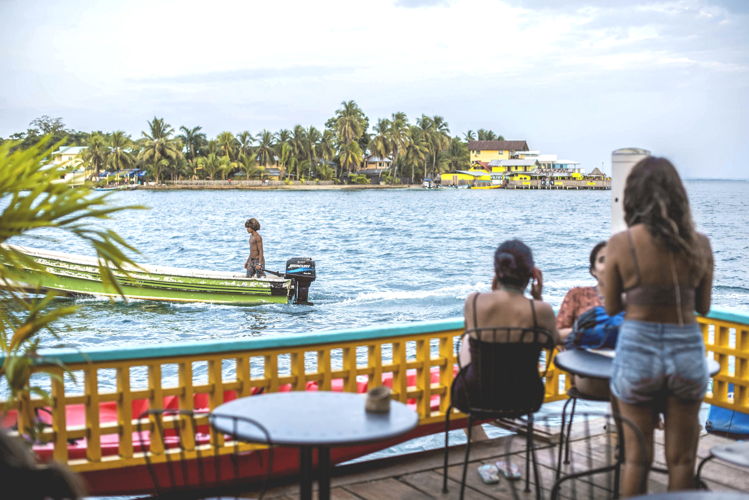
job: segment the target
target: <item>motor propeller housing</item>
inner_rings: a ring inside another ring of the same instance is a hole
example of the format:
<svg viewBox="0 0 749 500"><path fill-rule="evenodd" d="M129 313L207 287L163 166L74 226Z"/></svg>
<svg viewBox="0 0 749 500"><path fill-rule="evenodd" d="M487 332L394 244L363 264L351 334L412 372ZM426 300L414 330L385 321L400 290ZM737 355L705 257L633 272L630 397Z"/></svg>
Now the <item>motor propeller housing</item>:
<svg viewBox="0 0 749 500"><path fill-rule="evenodd" d="M311 305L312 303L308 301L309 286L316 278L315 262L311 258L303 257L295 257L287 260L286 265L285 278L294 280L295 297L294 304L300 304Z"/></svg>

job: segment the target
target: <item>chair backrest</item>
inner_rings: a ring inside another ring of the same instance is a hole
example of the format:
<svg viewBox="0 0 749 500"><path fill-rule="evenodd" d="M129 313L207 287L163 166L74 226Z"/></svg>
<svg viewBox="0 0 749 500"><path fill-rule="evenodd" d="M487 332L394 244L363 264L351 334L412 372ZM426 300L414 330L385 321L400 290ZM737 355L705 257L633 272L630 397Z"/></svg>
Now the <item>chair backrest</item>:
<svg viewBox="0 0 749 500"><path fill-rule="evenodd" d="M157 498L203 498L245 493L253 487L247 477L261 477L260 498L264 495L273 467L273 448L267 448L267 459L260 453L250 453L240 449L241 442L234 440L233 453L220 453L227 448L221 444L231 439L211 429L209 421L211 416L209 412L171 409L151 409L141 414L137 426L140 443ZM239 417L231 417L234 422L233 426L248 425L255 427L265 434L270 442L270 436L265 428L255 420ZM258 473L266 468L264 476Z"/></svg>
<svg viewBox="0 0 749 500"><path fill-rule="evenodd" d="M484 327L466 330L472 362L466 367L461 367L461 372L467 383L461 389L463 394L452 394L458 408L476 413L502 413L508 416L514 414L518 415L536 411L543 402L544 395L543 374L539 372L539 362L543 351L555 347L554 338L548 330L540 327L527 328L515 327Z"/></svg>

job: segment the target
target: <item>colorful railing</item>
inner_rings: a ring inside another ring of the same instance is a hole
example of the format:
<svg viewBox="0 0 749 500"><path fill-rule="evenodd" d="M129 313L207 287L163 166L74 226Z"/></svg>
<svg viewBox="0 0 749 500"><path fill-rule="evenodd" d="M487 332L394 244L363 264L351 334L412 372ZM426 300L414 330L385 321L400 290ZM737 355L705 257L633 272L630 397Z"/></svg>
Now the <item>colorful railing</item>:
<svg viewBox="0 0 749 500"><path fill-rule="evenodd" d="M424 425L442 421L449 404L448 396L456 362L454 348L456 337L463 332L461 319L279 337L269 337L238 341L187 343L180 345L88 350L84 352L57 350L44 353L46 361L36 368L51 372L34 374L36 382L51 388L52 405L37 397L26 398L18 409L0 403L0 409L18 413L19 428L29 425L30 415L48 414L49 427L42 430L42 438L50 441L52 457L80 471L92 471L144 464L144 458L138 447L136 421L144 408L178 407L182 409L215 408L227 398L247 396L260 391L303 390L311 388L360 392L368 385L379 385L384 380L391 385L395 399L412 404ZM722 407L749 412L749 315L716 310L705 318L700 318L708 351L722 366L705 401ZM551 365L546 376L546 402L565 398L565 376ZM85 441L85 448L79 456L70 455L69 440ZM79 421L69 421L69 409L77 405L81 412ZM151 451L159 451L164 446L154 437L150 444ZM64 362L67 372L57 365Z"/></svg>
<svg viewBox="0 0 749 500"><path fill-rule="evenodd" d="M708 355L720 364L720 372L712 379L712 388L705 397L705 401L710 404L745 413L749 413L749 314L737 311L719 310L712 310L707 316L698 318L703 333L703 337Z"/></svg>

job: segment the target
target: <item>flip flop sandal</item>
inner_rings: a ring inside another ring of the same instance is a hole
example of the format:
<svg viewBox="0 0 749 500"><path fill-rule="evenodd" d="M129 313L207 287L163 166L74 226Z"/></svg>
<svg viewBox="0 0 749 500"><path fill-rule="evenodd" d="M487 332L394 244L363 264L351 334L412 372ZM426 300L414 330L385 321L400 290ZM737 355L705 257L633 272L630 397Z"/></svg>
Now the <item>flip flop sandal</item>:
<svg viewBox="0 0 749 500"><path fill-rule="evenodd" d="M500 473L508 480L517 480L521 479L522 475L520 469L516 464L504 460L500 460L495 462L496 467Z"/></svg>
<svg viewBox="0 0 749 500"><path fill-rule="evenodd" d="M497 468L494 464L483 464L476 469L482 481L486 484L494 484L498 483L500 479L499 474Z"/></svg>

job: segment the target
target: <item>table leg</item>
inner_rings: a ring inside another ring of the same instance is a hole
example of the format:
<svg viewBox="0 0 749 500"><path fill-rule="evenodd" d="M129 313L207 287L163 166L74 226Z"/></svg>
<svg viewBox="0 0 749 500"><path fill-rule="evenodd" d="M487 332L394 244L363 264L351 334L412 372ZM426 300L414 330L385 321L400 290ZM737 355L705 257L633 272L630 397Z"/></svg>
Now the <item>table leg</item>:
<svg viewBox="0 0 749 500"><path fill-rule="evenodd" d="M321 445L318 449L318 459L319 473L318 478L319 490L319 494L318 498L321 500L330 500L330 494L331 465L330 458L330 448Z"/></svg>
<svg viewBox="0 0 749 500"><path fill-rule="evenodd" d="M300 456L300 500L312 500L312 447L306 446L302 446L299 448Z"/></svg>

